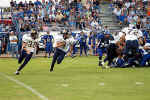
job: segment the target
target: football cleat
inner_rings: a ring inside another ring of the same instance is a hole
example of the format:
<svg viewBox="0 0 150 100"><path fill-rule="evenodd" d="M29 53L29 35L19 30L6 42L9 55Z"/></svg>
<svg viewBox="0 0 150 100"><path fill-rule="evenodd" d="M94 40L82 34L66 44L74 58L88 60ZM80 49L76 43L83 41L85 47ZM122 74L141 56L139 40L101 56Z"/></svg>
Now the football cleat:
<svg viewBox="0 0 150 100"><path fill-rule="evenodd" d="M53 69L50 69L50 72L53 72Z"/></svg>
<svg viewBox="0 0 150 100"><path fill-rule="evenodd" d="M17 71L16 70L15 75L19 75L20 73L21 72Z"/></svg>

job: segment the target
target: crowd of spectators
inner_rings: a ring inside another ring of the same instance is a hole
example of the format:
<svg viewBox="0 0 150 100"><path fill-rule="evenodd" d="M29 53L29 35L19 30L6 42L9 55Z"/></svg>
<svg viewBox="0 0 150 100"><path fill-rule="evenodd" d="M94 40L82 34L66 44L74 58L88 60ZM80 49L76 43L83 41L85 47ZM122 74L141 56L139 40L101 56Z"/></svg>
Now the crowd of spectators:
<svg viewBox="0 0 150 100"><path fill-rule="evenodd" d="M62 24L65 26L66 26L70 27L74 29L78 28L79 29L87 28L91 28L91 26L98 25L97 23L99 22L100 24L100 19L98 19L98 16L100 12L99 1L97 0L92 0L94 1L88 0L87 1L86 5L82 5L84 4L80 1L82 0L68 0L68 3L67 0L47 0L49 1L42 0L42 2L38 0L37 0L34 2L31 1L27 2L19 2L17 5L16 2L12 0L11 2L10 2L13 13L12 15L13 21L16 25L19 23L19 25L16 30L24 31L28 31L33 28L37 28L42 31L42 27L45 25L54 24Z"/></svg>
<svg viewBox="0 0 150 100"><path fill-rule="evenodd" d="M96 29L101 27L101 21L99 17L99 15L101 11L101 9L99 5L100 4L100 0L45 0L39 1L41 0L32 1L26 2L28 1L22 2L24 1L19 2L11 0L10 5L11 16L12 24L1 24L0 27L0 32L6 32L10 33L4 36L0 35L0 55L2 52L8 54L6 53L11 52L12 49L10 45L10 41L9 37L12 30L17 37L18 49L21 48L21 43L22 35L25 33L27 33L33 29L35 29L40 32L43 31L48 31L44 29L46 28L44 27L48 27L52 25L61 25L65 27L68 27L73 30L80 29L78 30L87 29Z"/></svg>
<svg viewBox="0 0 150 100"><path fill-rule="evenodd" d="M146 0L112 0L112 4L111 5L113 12L113 14L115 14L119 22L119 24L122 24L120 25L126 26L130 24L133 24L137 26L137 28L142 29L150 30L150 1Z"/></svg>

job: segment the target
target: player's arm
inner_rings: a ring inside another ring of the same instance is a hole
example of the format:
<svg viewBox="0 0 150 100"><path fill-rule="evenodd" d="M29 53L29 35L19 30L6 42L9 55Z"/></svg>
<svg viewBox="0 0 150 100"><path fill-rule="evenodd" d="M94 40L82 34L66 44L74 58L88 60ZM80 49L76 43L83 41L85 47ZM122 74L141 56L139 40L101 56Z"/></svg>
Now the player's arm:
<svg viewBox="0 0 150 100"><path fill-rule="evenodd" d="M70 49L68 55L68 56L72 56L73 46L74 45L70 45Z"/></svg>
<svg viewBox="0 0 150 100"><path fill-rule="evenodd" d="M25 43L24 41L22 45L22 50L24 50L28 53L26 54L30 54L30 50L29 52L26 47L27 45L26 41Z"/></svg>
<svg viewBox="0 0 150 100"><path fill-rule="evenodd" d="M144 46L144 50L150 50L150 46Z"/></svg>
<svg viewBox="0 0 150 100"><path fill-rule="evenodd" d="M91 39L91 47L93 47L93 39Z"/></svg>
<svg viewBox="0 0 150 100"><path fill-rule="evenodd" d="M143 40L141 36L138 40L139 42L139 44L143 44L144 41Z"/></svg>
<svg viewBox="0 0 150 100"><path fill-rule="evenodd" d="M54 37L52 35L52 43L54 43Z"/></svg>
<svg viewBox="0 0 150 100"><path fill-rule="evenodd" d="M61 47L66 45L66 42L64 41L62 42L57 42L56 47Z"/></svg>
<svg viewBox="0 0 150 100"><path fill-rule="evenodd" d="M28 43L24 42L22 44L22 50L25 50L26 52L26 48L27 44Z"/></svg>
<svg viewBox="0 0 150 100"><path fill-rule="evenodd" d="M44 44L46 47L46 40L44 40Z"/></svg>

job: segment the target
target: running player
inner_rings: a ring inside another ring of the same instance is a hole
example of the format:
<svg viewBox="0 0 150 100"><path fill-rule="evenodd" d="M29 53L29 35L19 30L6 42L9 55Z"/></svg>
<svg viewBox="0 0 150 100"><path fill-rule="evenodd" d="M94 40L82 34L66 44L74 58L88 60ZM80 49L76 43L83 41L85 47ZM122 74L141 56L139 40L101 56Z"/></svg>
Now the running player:
<svg viewBox="0 0 150 100"><path fill-rule="evenodd" d="M53 58L50 69L50 73L51 72L54 70L54 66L57 60L57 64L60 64L63 60L65 56L69 50L70 48L70 54L71 54L73 47L73 45L74 39L70 37L70 36L69 32L65 31L65 33L64 31L62 36L61 34L58 38L57 36L57 39L53 40L56 42L54 42L55 48L55 50Z"/></svg>
<svg viewBox="0 0 150 100"><path fill-rule="evenodd" d="M31 33L32 34L27 34L23 36L23 40L22 51L20 56L18 60L18 63L22 65L17 69L17 70L15 74L18 75L20 74L20 72L26 65L30 60L31 59L33 54L35 51L37 43L37 33L34 29ZM23 59L24 61L22 64Z"/></svg>

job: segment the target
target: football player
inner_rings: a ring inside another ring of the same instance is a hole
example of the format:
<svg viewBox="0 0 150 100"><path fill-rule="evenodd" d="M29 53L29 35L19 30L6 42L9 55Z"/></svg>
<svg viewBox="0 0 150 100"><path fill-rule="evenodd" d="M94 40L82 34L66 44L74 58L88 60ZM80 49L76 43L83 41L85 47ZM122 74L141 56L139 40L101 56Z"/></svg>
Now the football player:
<svg viewBox="0 0 150 100"><path fill-rule="evenodd" d="M54 43L55 51L53 57L52 63L51 64L50 71L51 73L54 69L54 66L57 60L57 64L60 64L63 60L68 51L70 50L70 54L71 54L73 47L74 39L70 37L70 36L69 32L65 31L62 33L63 34L58 37L56 37L58 38L54 40L55 42Z"/></svg>
<svg viewBox="0 0 150 100"><path fill-rule="evenodd" d="M99 57L99 66L102 66L103 69L104 65L103 67L104 63L102 60L102 58L105 52L106 53L107 52L107 48L109 45L109 43L111 39L111 34L105 33L107 34L101 34L101 33L97 35L97 45Z"/></svg>
<svg viewBox="0 0 150 100"><path fill-rule="evenodd" d="M51 32L47 32L47 34L43 37L45 46L45 52L46 50L45 57L47 56L47 52L48 54L48 58L50 58L50 55L53 51L53 45L52 47L53 43L53 36L49 33Z"/></svg>
<svg viewBox="0 0 150 100"><path fill-rule="evenodd" d="M82 56L82 51L84 50L85 55L87 56L87 40L88 36L82 31L81 31L79 39L80 49L80 56Z"/></svg>
<svg viewBox="0 0 150 100"><path fill-rule="evenodd" d="M38 40L37 39L38 35L37 37L37 32L34 30L32 30L31 34L26 34L23 36L23 40L22 51L20 56L18 60L18 63L21 64L20 66L15 73L17 75L19 75L21 70L23 69L30 60L32 57L33 53L34 53L37 46L37 42ZM23 61L24 59L24 63Z"/></svg>

